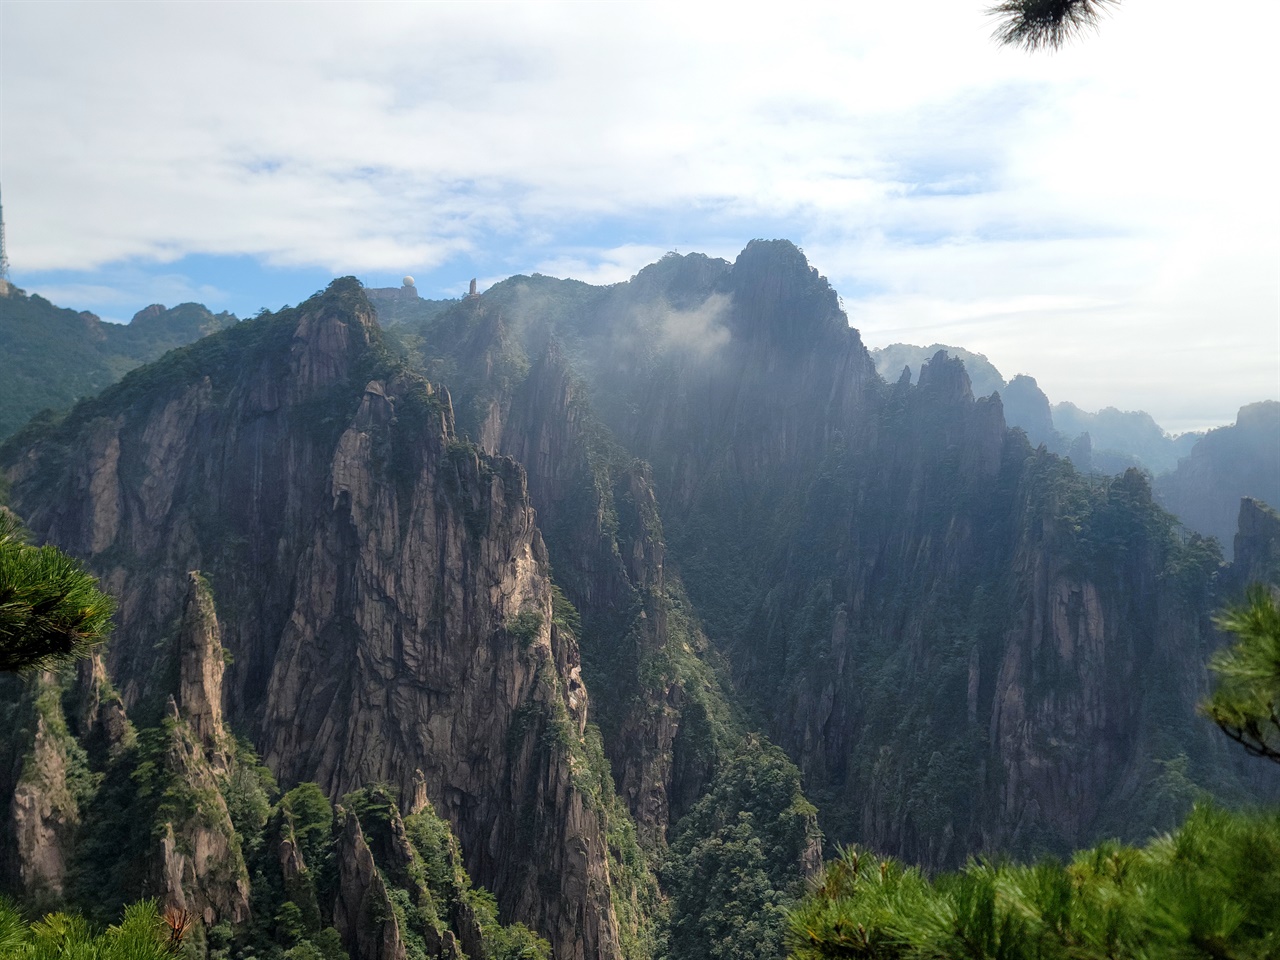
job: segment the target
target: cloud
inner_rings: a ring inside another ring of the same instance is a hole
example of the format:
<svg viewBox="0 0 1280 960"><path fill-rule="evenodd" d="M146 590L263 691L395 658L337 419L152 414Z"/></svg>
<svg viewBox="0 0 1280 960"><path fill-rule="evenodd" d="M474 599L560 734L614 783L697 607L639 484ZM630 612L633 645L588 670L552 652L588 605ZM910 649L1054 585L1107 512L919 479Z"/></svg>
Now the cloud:
<svg viewBox="0 0 1280 960"><path fill-rule="evenodd" d="M716 351L730 339L730 332L726 324L732 299L727 294L713 293L699 306L691 310L662 310L657 317L657 328L661 344L668 349L676 349L704 357Z"/></svg>
<svg viewBox="0 0 1280 960"><path fill-rule="evenodd" d="M645 266L661 258L668 251L651 245L628 244L603 250L588 250L566 251L554 258L542 261L535 267L533 272L560 278L571 278L598 285L606 285L629 280Z"/></svg>
<svg viewBox="0 0 1280 960"><path fill-rule="evenodd" d="M166 272L192 256L250 257L267 266L367 274L460 275L541 272L615 283L671 248L731 256L752 236L786 236L801 243L840 292L871 343L882 328L1001 353L1001 368L1029 369L1062 396L1176 411L1189 391L1215 410L1280 391L1276 274L1280 245L1271 95L1279 78L1270 45L1280 14L1265 0L1217 17L1187 0L1125 0L1097 35L1052 57L993 47L981 3L923 0L909 5L801 4L782 16L688 4L218 4L6 3L0 6L0 153L14 275L69 275L124 264ZM1195 354L1180 350L1209 324L1222 346ZM1099 345L1088 364L1076 361L1075 343ZM1129 403L1138 382L1149 395Z"/></svg>

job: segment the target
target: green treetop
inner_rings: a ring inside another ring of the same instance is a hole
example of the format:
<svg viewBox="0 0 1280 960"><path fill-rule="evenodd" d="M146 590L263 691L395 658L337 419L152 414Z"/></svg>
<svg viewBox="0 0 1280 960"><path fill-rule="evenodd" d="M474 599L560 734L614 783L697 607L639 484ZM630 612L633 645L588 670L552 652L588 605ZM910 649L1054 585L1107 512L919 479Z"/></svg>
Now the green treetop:
<svg viewBox="0 0 1280 960"><path fill-rule="evenodd" d="M26 543L23 529L12 514L0 507L0 671L15 671L31 667L45 667L86 655L91 646L106 639L115 605L114 599L99 590L97 581L79 562L52 546L34 547Z"/></svg>
<svg viewBox="0 0 1280 960"><path fill-rule="evenodd" d="M1254 586L1244 603L1228 609L1218 620L1219 625L1235 637L1233 644L1216 655L1210 664L1218 677L1218 685L1204 707L1205 712L1230 737L1252 754L1280 763L1280 609L1273 595L1263 586Z"/></svg>

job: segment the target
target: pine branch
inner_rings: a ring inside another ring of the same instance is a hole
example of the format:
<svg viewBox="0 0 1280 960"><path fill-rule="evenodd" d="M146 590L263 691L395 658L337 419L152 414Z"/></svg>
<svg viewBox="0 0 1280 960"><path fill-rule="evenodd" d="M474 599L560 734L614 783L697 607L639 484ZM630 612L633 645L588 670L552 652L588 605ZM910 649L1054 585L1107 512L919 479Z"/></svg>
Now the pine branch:
<svg viewBox="0 0 1280 960"><path fill-rule="evenodd" d="M1096 29L1107 8L1118 4L1120 0L1005 0L988 9L988 14L999 21L992 38L1002 44L1022 47L1030 51L1043 49L1056 50L1061 48L1067 40L1087 30Z"/></svg>

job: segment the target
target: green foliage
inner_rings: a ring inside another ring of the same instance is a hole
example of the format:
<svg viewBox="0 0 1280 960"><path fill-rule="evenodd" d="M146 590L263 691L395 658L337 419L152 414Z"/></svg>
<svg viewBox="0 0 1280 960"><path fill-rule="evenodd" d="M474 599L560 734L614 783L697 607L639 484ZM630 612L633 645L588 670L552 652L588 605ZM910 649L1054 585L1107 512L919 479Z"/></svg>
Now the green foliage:
<svg viewBox="0 0 1280 960"><path fill-rule="evenodd" d="M126 908L121 922L97 934L83 917L63 913L49 914L36 923L27 924L12 905L0 898L0 956L7 960L137 960L171 960L179 953L170 938L168 929L158 914L154 901L141 901Z"/></svg>
<svg viewBox="0 0 1280 960"><path fill-rule="evenodd" d="M1046 860L1031 866L972 861L964 870L927 879L918 870L850 848L828 866L805 900L789 914L788 943L794 960L841 958L876 960L919 960L962 957L971 960L1106 960L1117 958L1168 960L1195 957L1263 958L1278 955L1280 939L1280 812L1235 813L1200 805L1175 834L1162 836L1141 849L1108 843L1077 853L1068 865Z"/></svg>
<svg viewBox="0 0 1280 960"><path fill-rule="evenodd" d="M537 611L523 611L510 619L505 625L506 632L519 643L522 648L528 648L536 639L543 624L542 614Z"/></svg>
<svg viewBox="0 0 1280 960"><path fill-rule="evenodd" d="M1273 595L1261 586L1253 586L1243 604L1229 608L1218 620L1219 627L1235 636L1232 645L1215 656L1210 663L1219 683L1204 707L1206 713L1229 737L1242 745L1251 754L1280 762L1280 606Z"/></svg>
<svg viewBox="0 0 1280 960"><path fill-rule="evenodd" d="M14 516L0 507L0 671L47 667L86 655L92 646L106 639L115 605L114 599L99 590L97 579L85 571L81 563L52 546L32 547L25 542L25 535Z"/></svg>
<svg viewBox="0 0 1280 960"><path fill-rule="evenodd" d="M262 841L263 833L272 809L271 800L280 792L269 769L262 765L251 743L239 737L235 741L235 758L230 770L218 785L242 849L247 858Z"/></svg>
<svg viewBox="0 0 1280 960"><path fill-rule="evenodd" d="M333 809L328 799L315 783L304 782L283 795L278 806L291 819L292 829L304 861L311 871L318 873L324 870L331 856L330 845L332 835Z"/></svg>
<svg viewBox="0 0 1280 960"><path fill-rule="evenodd" d="M706 794L676 826L661 876L671 898L668 956L682 960L730 960L781 956L787 909L797 901L802 890L802 862L819 841L815 810L802 795L798 770L778 748L748 736L728 760Z"/></svg>
<svg viewBox="0 0 1280 960"><path fill-rule="evenodd" d="M479 930L484 956L490 960L551 960L548 943L521 924L505 925L500 920L497 901L488 891L474 886L462 863L458 844L448 824L429 806L403 819L403 833L408 842L409 862L402 862L403 848L395 839L400 818L394 791L386 785L375 785L344 795L343 806L357 815L374 858L380 864L397 921L410 960L427 960L426 944L438 940L442 932L452 927L460 937L457 921L464 913L470 916Z"/></svg>
<svg viewBox="0 0 1280 960"><path fill-rule="evenodd" d="M0 299L0 356L7 358L5 376L0 381L0 441L10 435L41 410L68 408L80 398L97 393L140 364L159 358L162 354L236 322L235 317L225 313L215 315L199 304L189 303L166 310L146 309L127 325L101 321L92 315L58 308L43 298L12 290L10 295Z"/></svg>

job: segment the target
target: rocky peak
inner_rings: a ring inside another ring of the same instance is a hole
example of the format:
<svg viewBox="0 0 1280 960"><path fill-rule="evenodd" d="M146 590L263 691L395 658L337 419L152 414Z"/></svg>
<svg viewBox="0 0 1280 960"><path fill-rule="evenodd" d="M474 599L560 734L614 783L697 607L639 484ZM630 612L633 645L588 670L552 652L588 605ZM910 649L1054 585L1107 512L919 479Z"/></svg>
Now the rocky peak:
<svg viewBox="0 0 1280 960"><path fill-rule="evenodd" d="M752 240L736 259L728 282L734 298L733 320L738 334L750 339L761 338L771 341L775 346L797 350L811 348L815 339L824 332L849 329L834 288L808 262L803 252L788 240Z"/></svg>
<svg viewBox="0 0 1280 960"><path fill-rule="evenodd" d="M353 812L339 811L343 821L342 834L336 854L339 869L338 886L334 908L334 923L352 960L404 960L406 952L392 902L366 841L358 819Z"/></svg>
<svg viewBox="0 0 1280 960"><path fill-rule="evenodd" d="M1237 415L1236 426L1245 430L1254 431L1269 431L1273 439L1280 430L1280 401L1262 401L1245 405L1240 408Z"/></svg>
<svg viewBox="0 0 1280 960"><path fill-rule="evenodd" d="M30 745L21 766L21 772L10 802L5 871L27 897L39 902L62 897L75 832L80 822L79 807L67 783L70 738L60 704L61 688L53 674L45 671L30 679L26 696L29 700L32 720Z"/></svg>
<svg viewBox="0 0 1280 960"><path fill-rule="evenodd" d="M225 667L220 629L210 589L199 571L189 571L188 586L179 641L179 687L177 693L177 710L189 724L214 766L225 770L229 764L222 710L222 684Z"/></svg>
<svg viewBox="0 0 1280 960"><path fill-rule="evenodd" d="M136 312L131 321L132 324L146 325L155 321L165 313L166 307L162 304L154 303Z"/></svg>
<svg viewBox="0 0 1280 960"><path fill-rule="evenodd" d="M295 400L305 399L330 386L346 380L360 354L378 338L379 331L374 312L355 278L341 278L332 282L321 297L312 303L297 324L290 349L290 389Z"/></svg>
<svg viewBox="0 0 1280 960"><path fill-rule="evenodd" d="M1035 379L1019 373L1009 381L1002 395L1008 423L1024 430L1033 446L1044 444L1053 444L1055 437L1051 408L1047 397L1039 387Z"/></svg>
<svg viewBox="0 0 1280 960"><path fill-rule="evenodd" d="M163 759L166 772L175 786L186 793L186 803L174 806L175 818L157 826L160 830L160 844L154 860L154 878L166 907L179 911L187 911L201 918L207 926L225 919L238 924L249 917L249 879L240 846L213 766L190 725L180 717L176 702L170 696L166 705L168 745Z"/></svg>
<svg viewBox="0 0 1280 960"><path fill-rule="evenodd" d="M963 361L958 358L950 357L945 350L939 350L921 369L918 384L919 389L936 394L948 401L958 403L972 400L973 396L969 377ZM909 375L905 369L903 375Z"/></svg>
<svg viewBox="0 0 1280 960"><path fill-rule="evenodd" d="M109 757L114 759L133 744L136 736L132 725L128 719L123 702L110 681L100 649L94 648L90 655L78 662L76 683L79 696L79 708L77 720L80 736L90 745L99 744L105 747Z"/></svg>
<svg viewBox="0 0 1280 960"><path fill-rule="evenodd" d="M1270 584L1280 583L1280 514L1261 501L1250 497L1245 497L1241 500L1237 532L1234 541L1234 565L1237 580L1243 585L1255 582Z"/></svg>

